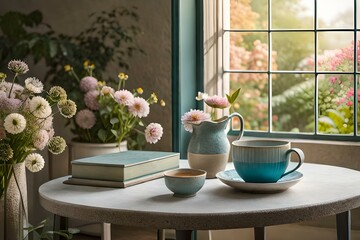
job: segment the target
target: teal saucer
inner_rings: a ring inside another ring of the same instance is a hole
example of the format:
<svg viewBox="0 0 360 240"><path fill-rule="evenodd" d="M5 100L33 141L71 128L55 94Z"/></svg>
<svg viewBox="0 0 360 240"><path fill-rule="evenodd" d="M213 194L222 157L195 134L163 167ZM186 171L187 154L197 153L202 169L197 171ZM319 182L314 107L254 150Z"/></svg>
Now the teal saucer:
<svg viewBox="0 0 360 240"><path fill-rule="evenodd" d="M231 169L217 173L216 177L225 184L229 186L244 192L259 193L270 193L281 192L286 190L297 183L303 178L303 174L297 171L295 171L285 176L274 183L249 183L244 181L238 174L235 169Z"/></svg>

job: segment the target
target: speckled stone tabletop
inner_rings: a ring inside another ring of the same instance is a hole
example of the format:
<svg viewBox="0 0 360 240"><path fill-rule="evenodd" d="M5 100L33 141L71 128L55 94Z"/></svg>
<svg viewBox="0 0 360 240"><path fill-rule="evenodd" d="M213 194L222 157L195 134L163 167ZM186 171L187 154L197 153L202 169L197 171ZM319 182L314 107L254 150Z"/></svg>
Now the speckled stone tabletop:
<svg viewBox="0 0 360 240"><path fill-rule="evenodd" d="M344 168L324 165L306 163L299 170L304 176L301 181L284 192L268 194L259 194L243 193L223 184L219 179L207 179L204 186L195 197L187 198L176 198L166 187L162 178L123 189L68 185L62 183L67 177L56 179L43 184L39 189L41 205L50 212L67 217L132 226L140 226L153 227L159 229L177 229L181 230L202 229L224 229L250 227L257 227L298 222L341 213L360 206L360 172Z"/></svg>

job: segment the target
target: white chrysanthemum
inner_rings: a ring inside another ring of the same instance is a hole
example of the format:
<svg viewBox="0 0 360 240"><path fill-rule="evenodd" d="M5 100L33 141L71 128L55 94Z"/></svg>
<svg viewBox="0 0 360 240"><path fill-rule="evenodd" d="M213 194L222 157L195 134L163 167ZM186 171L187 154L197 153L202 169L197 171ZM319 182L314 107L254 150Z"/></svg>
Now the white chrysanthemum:
<svg viewBox="0 0 360 240"><path fill-rule="evenodd" d="M145 117L148 115L150 111L150 107L148 102L144 99L139 97L135 97L129 107L129 112L136 117L143 118L141 117Z"/></svg>
<svg viewBox="0 0 360 240"><path fill-rule="evenodd" d="M51 115L52 111L49 103L43 98L39 96L37 96L32 98L29 104L30 110L32 114L36 117L41 118L45 118Z"/></svg>
<svg viewBox="0 0 360 240"><path fill-rule="evenodd" d="M163 129L161 125L157 123L151 123L146 127L145 132L145 137L147 142L153 144L157 143L161 138L163 134Z"/></svg>
<svg viewBox="0 0 360 240"><path fill-rule="evenodd" d="M114 93L114 97L115 101L119 103L121 105L129 106L132 102L134 98L133 94L130 91L126 90L119 90Z"/></svg>
<svg viewBox="0 0 360 240"><path fill-rule="evenodd" d="M42 82L38 79L34 77L30 77L30 78L25 79L25 88L29 91L33 93L41 93L43 91L43 87L44 87Z"/></svg>
<svg viewBox="0 0 360 240"><path fill-rule="evenodd" d="M34 147L38 149L39 150L43 150L46 146L50 138L48 132L45 130L42 129L40 130L34 134L33 139L33 143Z"/></svg>
<svg viewBox="0 0 360 240"><path fill-rule="evenodd" d="M114 93L114 89L108 86L104 86L103 88L102 86L101 93L103 95L115 94Z"/></svg>
<svg viewBox="0 0 360 240"><path fill-rule="evenodd" d="M26 125L26 120L21 114L15 113L10 113L4 120L4 127L6 131L12 134L16 134L20 133L25 129Z"/></svg>
<svg viewBox="0 0 360 240"><path fill-rule="evenodd" d="M45 162L43 158L40 154L36 153L30 153L25 159L25 165L29 171L33 172L37 172L43 169Z"/></svg>
<svg viewBox="0 0 360 240"><path fill-rule="evenodd" d="M16 73L20 75L25 73L29 71L28 65L24 62L20 60L11 60L8 64L8 69L15 73Z"/></svg>

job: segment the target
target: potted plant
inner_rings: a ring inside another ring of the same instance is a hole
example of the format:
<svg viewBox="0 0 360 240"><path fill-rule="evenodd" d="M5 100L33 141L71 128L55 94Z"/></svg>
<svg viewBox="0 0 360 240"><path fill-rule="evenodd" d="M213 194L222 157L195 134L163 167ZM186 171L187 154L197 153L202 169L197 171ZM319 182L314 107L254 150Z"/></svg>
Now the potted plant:
<svg viewBox="0 0 360 240"><path fill-rule="evenodd" d="M77 90L79 111L72 120L72 131L75 136L72 146L76 146L73 150L73 159L87 156L98 155L113 152L127 150L128 141L132 149L141 139L145 139L147 143L154 144L159 141L163 133L163 129L161 125L157 123L151 123L146 126L143 120L149 115L151 105L158 103L158 99L155 93L150 94L147 98L143 98L144 90L140 87L132 91L126 89L124 84L128 81L128 76L124 73L119 73L117 77L118 81L117 85L112 87L97 79L94 74L95 65L86 60L83 65L86 75L80 78L72 66L66 65L64 69L78 84ZM160 105L165 106L165 102L161 99ZM138 137L134 140L133 135Z"/></svg>

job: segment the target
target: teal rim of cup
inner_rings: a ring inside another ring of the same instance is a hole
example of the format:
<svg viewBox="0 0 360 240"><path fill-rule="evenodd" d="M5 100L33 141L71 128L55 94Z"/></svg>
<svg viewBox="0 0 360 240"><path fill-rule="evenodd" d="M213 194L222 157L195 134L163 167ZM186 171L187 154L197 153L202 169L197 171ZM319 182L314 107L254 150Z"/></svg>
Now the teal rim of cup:
<svg viewBox="0 0 360 240"><path fill-rule="evenodd" d="M232 142L232 144L233 146L249 148L272 148L283 147L291 144L287 141L275 140L236 140ZM272 145L245 145L248 143L275 143Z"/></svg>

